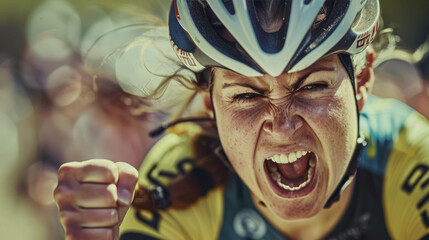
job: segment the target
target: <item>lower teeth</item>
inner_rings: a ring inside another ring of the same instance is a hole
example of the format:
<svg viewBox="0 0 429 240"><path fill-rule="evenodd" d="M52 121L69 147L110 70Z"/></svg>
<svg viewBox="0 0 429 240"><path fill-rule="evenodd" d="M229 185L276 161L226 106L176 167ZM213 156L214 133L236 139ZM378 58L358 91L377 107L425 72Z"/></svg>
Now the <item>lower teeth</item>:
<svg viewBox="0 0 429 240"><path fill-rule="evenodd" d="M311 180L314 173L315 164L314 159L310 159L309 165L310 167L307 174L307 180L296 187L292 187L282 183L281 180L281 175L277 170L270 173L271 177L278 185L284 189L291 191L296 191L301 189L307 186Z"/></svg>

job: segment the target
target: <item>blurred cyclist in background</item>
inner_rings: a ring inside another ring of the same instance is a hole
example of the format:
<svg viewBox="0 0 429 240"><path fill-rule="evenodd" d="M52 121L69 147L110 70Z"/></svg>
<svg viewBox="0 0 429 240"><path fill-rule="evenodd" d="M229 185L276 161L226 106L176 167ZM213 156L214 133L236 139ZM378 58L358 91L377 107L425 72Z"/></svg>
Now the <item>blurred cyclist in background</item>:
<svg viewBox="0 0 429 240"><path fill-rule="evenodd" d="M381 52L375 64L375 70L374 70L376 79L373 92L374 95L399 99L429 119L429 109L427 106L429 102L429 37L418 49L413 52L408 51L391 47ZM386 39L391 39L390 42L395 37L391 35ZM385 34L390 34L387 30Z"/></svg>
<svg viewBox="0 0 429 240"><path fill-rule="evenodd" d="M429 156L429 123L420 114L398 101L369 96L373 85L375 53L369 45L378 29L380 8L377 0L359 1L330 0L324 1L246 1L242 0L210 1L172 1L168 30L171 44L183 66L194 72L193 76L178 73L167 77L156 91L160 92L167 82L178 81L201 95L196 100L205 107L205 113L164 124L151 135L156 135L167 129L166 135L151 149L139 171L127 164L99 159L64 164L58 171L59 183L54 194L67 239L391 239L429 239L427 207Z"/></svg>

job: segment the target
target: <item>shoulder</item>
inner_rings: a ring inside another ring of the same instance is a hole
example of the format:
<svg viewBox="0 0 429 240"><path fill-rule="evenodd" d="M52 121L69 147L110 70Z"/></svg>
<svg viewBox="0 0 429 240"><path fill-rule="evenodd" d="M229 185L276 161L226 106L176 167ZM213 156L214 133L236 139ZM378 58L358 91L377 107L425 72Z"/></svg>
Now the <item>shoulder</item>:
<svg viewBox="0 0 429 240"><path fill-rule="evenodd" d="M152 211L138 210L134 208L130 208L121 226L120 232L121 240L148 239L148 240L157 239L175 239L179 240L206 239L217 239L222 223L223 210L224 206L223 199L223 189L217 188L188 208L179 210L175 209L170 209L166 211Z"/></svg>
<svg viewBox="0 0 429 240"><path fill-rule="evenodd" d="M429 138L429 122L422 116L410 108L396 100L375 99L374 105L369 108L366 116L366 130L370 132L369 145L363 157L363 165L377 173L383 176L383 209L387 228L392 237L396 239L425 239L429 237Z"/></svg>
<svg viewBox="0 0 429 240"><path fill-rule="evenodd" d="M366 148L365 148L359 161L360 166L378 175L384 175L391 151L398 139L399 134L403 131L407 124L407 122L416 112L405 104L395 99L387 99L374 96L370 96L368 103L365 106L360 116L360 130L367 140L368 144Z"/></svg>
<svg viewBox="0 0 429 240"><path fill-rule="evenodd" d="M139 170L139 184L146 186L160 185L165 186L171 179L192 169L194 163L195 155L194 142L198 135L201 134L202 130L197 124L182 124L177 126L176 126L157 142L149 152L142 164Z"/></svg>
<svg viewBox="0 0 429 240"><path fill-rule="evenodd" d="M169 209L165 211L153 211L139 210L132 208L128 211L121 226L121 240L146 239L216 239L221 224L223 213L223 199L224 189L219 187L211 191L191 206L185 209ZM157 142L146 157L139 171L139 184L146 186L160 185L165 186L174 178L189 171L193 168L196 155L196 151L194 142L203 131L198 125L192 124L181 124L168 133Z"/></svg>
<svg viewBox="0 0 429 240"><path fill-rule="evenodd" d="M429 123L424 117L416 113L411 115L407 120L402 130L399 134L390 154L389 164L387 166L383 187L384 204L387 218L386 222L396 238L403 238L406 236L410 239L424 239L429 238L429 136Z"/></svg>

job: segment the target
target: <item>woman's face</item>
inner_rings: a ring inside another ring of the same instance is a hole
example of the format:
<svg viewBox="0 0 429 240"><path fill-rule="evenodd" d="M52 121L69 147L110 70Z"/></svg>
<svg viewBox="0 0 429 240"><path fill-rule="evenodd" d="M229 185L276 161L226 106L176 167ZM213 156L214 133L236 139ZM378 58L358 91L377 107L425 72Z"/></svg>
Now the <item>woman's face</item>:
<svg viewBox="0 0 429 240"><path fill-rule="evenodd" d="M263 201L268 208L277 215L285 219L309 218L320 211L344 174L355 147L357 135L357 120L354 94L350 80L338 57L334 55L320 60L305 70L294 73L285 73L275 78L270 76L256 77L246 77L225 69L214 68L214 83L212 91L212 99L214 112L221 142L228 157L235 170L256 197Z"/></svg>

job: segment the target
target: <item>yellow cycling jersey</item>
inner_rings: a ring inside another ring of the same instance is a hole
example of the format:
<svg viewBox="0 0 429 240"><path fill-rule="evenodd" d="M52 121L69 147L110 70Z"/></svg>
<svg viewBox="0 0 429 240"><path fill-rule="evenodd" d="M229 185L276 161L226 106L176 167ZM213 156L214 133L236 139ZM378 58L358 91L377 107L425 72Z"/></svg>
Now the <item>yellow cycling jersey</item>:
<svg viewBox="0 0 429 240"><path fill-rule="evenodd" d="M360 129L367 138L368 144L360 157L352 198L346 211L336 227L323 238L332 240L351 239L429 239L429 122L416 112L398 101L371 96L360 116ZM226 186L215 188L187 209L180 210L172 209L165 211L144 211L131 208L127 214L121 226L120 240L152 239L199 239L290 239L286 236L282 236L258 211L253 204L249 190L239 177L234 175ZM195 157L194 140L203 131L197 124L183 124L174 128L155 145L141 165L139 183L146 186L159 185L166 185L171 179L192 169Z"/></svg>

